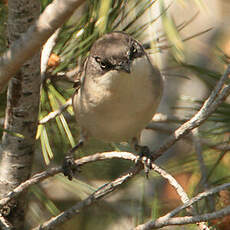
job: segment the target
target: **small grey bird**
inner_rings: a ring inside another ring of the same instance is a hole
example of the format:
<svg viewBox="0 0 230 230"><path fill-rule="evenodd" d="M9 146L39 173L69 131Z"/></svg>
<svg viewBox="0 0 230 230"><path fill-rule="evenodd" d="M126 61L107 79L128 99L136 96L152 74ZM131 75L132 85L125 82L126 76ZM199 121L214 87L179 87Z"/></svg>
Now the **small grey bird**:
<svg viewBox="0 0 230 230"><path fill-rule="evenodd" d="M141 44L136 40L124 32L113 32L105 35L100 38L93 44L88 57L84 65L81 77L81 85L79 90L77 90L73 96L73 106L76 117L81 129L81 136L79 146L89 137L93 137L108 142L134 141L136 145L139 143L135 140L139 140L141 130L145 127L152 118L158 106L161 99L163 88L163 83L161 75L157 68L152 65L149 58Z"/></svg>

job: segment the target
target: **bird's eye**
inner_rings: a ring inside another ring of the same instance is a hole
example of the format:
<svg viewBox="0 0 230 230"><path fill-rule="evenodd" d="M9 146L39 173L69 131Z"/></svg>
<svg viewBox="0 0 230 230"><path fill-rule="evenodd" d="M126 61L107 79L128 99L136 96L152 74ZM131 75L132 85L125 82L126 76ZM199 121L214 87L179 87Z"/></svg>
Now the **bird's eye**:
<svg viewBox="0 0 230 230"><path fill-rule="evenodd" d="M131 46L130 53L130 58L131 60L135 58L137 53L137 49L134 44Z"/></svg>
<svg viewBox="0 0 230 230"><path fill-rule="evenodd" d="M109 61L105 60L101 60L101 58L99 57L95 57L96 62L98 62L102 70L108 70L112 69L113 66Z"/></svg>
<svg viewBox="0 0 230 230"><path fill-rule="evenodd" d="M101 62L101 58L99 57L95 57L96 62L100 63Z"/></svg>
<svg viewBox="0 0 230 230"><path fill-rule="evenodd" d="M109 64L104 61L103 60L100 64L100 66L103 70L108 69L109 69Z"/></svg>

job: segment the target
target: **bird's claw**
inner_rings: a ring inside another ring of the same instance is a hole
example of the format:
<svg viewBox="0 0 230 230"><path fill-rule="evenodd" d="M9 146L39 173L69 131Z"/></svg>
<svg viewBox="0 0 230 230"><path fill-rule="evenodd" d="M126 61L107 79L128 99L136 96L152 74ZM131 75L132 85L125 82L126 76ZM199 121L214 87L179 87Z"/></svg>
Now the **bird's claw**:
<svg viewBox="0 0 230 230"><path fill-rule="evenodd" d="M67 176L69 180L72 180L73 177L76 172L79 172L79 168L78 167L77 168L75 164L73 155L68 155L70 156L66 156L64 159L64 161L62 167L64 176Z"/></svg>
<svg viewBox="0 0 230 230"><path fill-rule="evenodd" d="M149 173L149 172L152 168L152 164L151 164L153 160L151 153L148 147L146 146L139 146L140 150L140 154L138 158L136 159L135 163L137 164L141 162L142 163L144 167L144 171L147 179L148 179Z"/></svg>

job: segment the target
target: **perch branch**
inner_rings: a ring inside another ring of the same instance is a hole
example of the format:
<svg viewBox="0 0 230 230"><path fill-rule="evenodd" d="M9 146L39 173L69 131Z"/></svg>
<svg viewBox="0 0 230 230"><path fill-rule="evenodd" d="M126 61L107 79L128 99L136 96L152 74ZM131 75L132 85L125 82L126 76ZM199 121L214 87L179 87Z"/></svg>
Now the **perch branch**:
<svg viewBox="0 0 230 230"><path fill-rule="evenodd" d="M62 167L55 167L50 169L49 169L40 173L34 174L31 178L26 181L22 183L12 191L5 196L5 197L0 200L0 207L6 205L9 201L17 196L26 189L32 185L36 184L50 177L62 172ZM134 154L126 152L107 152L105 153L99 153L81 158L76 160L75 161L76 166L80 166L90 162L105 160L107 159L120 158L133 161L137 158Z"/></svg>

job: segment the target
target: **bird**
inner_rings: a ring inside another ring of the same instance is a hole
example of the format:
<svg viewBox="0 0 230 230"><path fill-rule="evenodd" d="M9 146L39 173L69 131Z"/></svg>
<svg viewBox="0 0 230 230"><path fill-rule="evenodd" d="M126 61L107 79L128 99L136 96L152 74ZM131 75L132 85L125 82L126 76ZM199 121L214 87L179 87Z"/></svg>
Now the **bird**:
<svg viewBox="0 0 230 230"><path fill-rule="evenodd" d="M160 72L157 67L152 64L148 55L144 49L141 43L126 33L121 31L115 31L104 35L94 42L91 48L80 75L81 77L77 84L77 89L73 95L72 99L72 103L76 119L80 127L80 137L78 145L74 147L74 151L81 146L91 137L107 142L115 142L115 143L127 141L133 144L135 149L141 148L139 141L141 132L151 120L157 109L163 93L163 79ZM70 179L73 177L67 168L68 162L63 165L65 175Z"/></svg>

